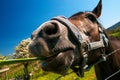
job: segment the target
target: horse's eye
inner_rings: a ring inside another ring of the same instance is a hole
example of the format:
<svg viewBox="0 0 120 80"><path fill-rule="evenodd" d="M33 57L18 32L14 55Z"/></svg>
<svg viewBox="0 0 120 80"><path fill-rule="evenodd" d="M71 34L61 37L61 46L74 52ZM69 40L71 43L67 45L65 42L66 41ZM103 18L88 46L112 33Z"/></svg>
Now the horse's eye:
<svg viewBox="0 0 120 80"><path fill-rule="evenodd" d="M91 14L87 15L86 18L87 18L93 22L96 22L97 20L95 16Z"/></svg>
<svg viewBox="0 0 120 80"><path fill-rule="evenodd" d="M89 32L85 32L84 31L85 35L90 36L90 33Z"/></svg>

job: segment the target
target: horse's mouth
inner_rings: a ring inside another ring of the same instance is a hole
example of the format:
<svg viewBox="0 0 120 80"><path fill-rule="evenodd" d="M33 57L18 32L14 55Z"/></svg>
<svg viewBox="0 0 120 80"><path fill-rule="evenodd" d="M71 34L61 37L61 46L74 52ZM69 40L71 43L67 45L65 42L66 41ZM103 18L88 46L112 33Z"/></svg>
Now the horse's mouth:
<svg viewBox="0 0 120 80"><path fill-rule="evenodd" d="M67 47L65 48L59 48L53 49L54 51L53 50L54 53L55 54L49 57L46 57L46 59L42 61L42 69L46 71L50 71L64 75L65 75L68 70L72 64L74 60L74 52L73 54L74 50L72 47Z"/></svg>
<svg viewBox="0 0 120 80"><path fill-rule="evenodd" d="M74 50L74 48L69 46L69 47L56 48L55 47L52 51L53 55L49 56L50 57L45 57L44 61L48 62L53 60L54 59L60 54L62 54L70 50Z"/></svg>

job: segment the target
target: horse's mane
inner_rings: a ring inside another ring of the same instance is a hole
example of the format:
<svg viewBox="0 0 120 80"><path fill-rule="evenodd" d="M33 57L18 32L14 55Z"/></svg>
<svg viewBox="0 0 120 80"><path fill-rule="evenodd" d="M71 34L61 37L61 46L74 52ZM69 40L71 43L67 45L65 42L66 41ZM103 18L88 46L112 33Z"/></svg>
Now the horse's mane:
<svg viewBox="0 0 120 80"><path fill-rule="evenodd" d="M108 31L103 27L103 25L98 22L99 27L102 29L104 34L105 34L108 39L113 40L120 40L120 38L117 38L119 37L109 35Z"/></svg>
<svg viewBox="0 0 120 80"><path fill-rule="evenodd" d="M109 37L109 35L107 31L101 23L97 20L98 25L103 31L103 32L108 39Z"/></svg>

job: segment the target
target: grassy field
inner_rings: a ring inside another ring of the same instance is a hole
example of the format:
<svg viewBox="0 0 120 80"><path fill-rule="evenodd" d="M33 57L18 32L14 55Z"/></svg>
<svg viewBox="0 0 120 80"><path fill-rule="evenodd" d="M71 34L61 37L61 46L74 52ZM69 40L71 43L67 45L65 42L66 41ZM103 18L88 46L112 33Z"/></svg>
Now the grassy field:
<svg viewBox="0 0 120 80"><path fill-rule="evenodd" d="M94 74L94 69L93 68L88 72L86 72L84 78L82 78L78 77L75 73L72 72L72 70L69 70L68 74L66 76L62 76L57 74L51 73L46 73L46 75L41 75L44 73L41 74L40 72L41 76L40 74L37 78L30 79L33 80L96 80L95 73Z"/></svg>
<svg viewBox="0 0 120 80"><path fill-rule="evenodd" d="M94 69L93 67L90 71L86 72L85 71L85 75L84 78L81 78L79 77L71 70L68 71L67 75L63 76L61 76L61 75L50 72L46 72L41 69L39 65L38 67L38 63L37 65L36 62L32 62L31 64L30 62L28 69L29 69L29 73L33 75L30 76L30 80L96 80ZM10 70L4 73L0 74L1 76L0 75L0 80L25 80L23 79L18 79L21 78L24 74L24 66L21 64L16 64L14 65L9 65Z"/></svg>

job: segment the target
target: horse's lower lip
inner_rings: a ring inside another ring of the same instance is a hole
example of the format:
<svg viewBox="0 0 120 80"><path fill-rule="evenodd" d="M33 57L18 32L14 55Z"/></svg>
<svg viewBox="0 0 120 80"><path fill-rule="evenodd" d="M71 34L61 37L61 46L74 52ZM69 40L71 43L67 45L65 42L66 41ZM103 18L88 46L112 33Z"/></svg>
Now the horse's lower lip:
<svg viewBox="0 0 120 80"><path fill-rule="evenodd" d="M67 51L63 51L56 55L57 56L52 56L52 57L47 59L43 61L41 61L41 68L45 71L50 71L61 74L61 75L65 75L72 64L74 60L74 50L65 50Z"/></svg>

